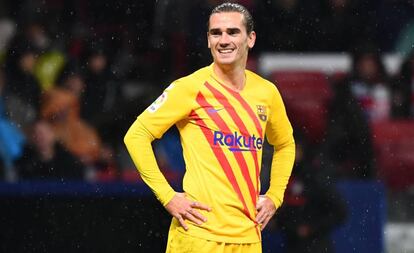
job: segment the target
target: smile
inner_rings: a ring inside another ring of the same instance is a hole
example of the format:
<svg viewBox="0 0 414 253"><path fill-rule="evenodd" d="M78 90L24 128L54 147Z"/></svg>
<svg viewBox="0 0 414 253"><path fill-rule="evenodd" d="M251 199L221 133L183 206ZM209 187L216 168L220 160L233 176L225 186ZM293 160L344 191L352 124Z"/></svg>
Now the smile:
<svg viewBox="0 0 414 253"><path fill-rule="evenodd" d="M222 54L227 54L231 53L236 49L218 49L218 52Z"/></svg>

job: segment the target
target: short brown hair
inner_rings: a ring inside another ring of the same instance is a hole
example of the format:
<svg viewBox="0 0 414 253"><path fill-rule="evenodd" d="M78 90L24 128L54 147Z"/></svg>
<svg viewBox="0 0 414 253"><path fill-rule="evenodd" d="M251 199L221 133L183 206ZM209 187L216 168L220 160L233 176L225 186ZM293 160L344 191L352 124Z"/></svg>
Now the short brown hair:
<svg viewBox="0 0 414 253"><path fill-rule="evenodd" d="M214 14L218 13L229 12L237 12L243 15L244 19L243 22L246 28L247 33L250 34L254 29L254 22L252 16L248 10L247 9L247 8L237 3L226 2L224 3L219 5L214 8L211 12L210 17ZM209 20L207 24L207 29L209 29Z"/></svg>

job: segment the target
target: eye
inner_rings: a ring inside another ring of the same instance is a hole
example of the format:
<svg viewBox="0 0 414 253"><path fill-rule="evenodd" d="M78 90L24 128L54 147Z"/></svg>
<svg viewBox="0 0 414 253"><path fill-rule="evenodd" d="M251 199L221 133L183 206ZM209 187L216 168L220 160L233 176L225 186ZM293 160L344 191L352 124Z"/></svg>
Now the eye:
<svg viewBox="0 0 414 253"><path fill-rule="evenodd" d="M221 35L223 33L219 30L217 29L213 29L209 31L209 34L212 36L216 37Z"/></svg>
<svg viewBox="0 0 414 253"><path fill-rule="evenodd" d="M227 32L230 36L234 36L240 34L241 30L240 32L240 29L236 28L231 28L227 30Z"/></svg>

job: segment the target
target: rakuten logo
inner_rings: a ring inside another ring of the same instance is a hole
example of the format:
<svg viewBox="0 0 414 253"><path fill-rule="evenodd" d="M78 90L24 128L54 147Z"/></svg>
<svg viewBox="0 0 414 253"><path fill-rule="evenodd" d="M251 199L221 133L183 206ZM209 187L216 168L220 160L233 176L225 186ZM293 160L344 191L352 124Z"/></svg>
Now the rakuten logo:
<svg viewBox="0 0 414 253"><path fill-rule="evenodd" d="M214 134L214 145L227 146L230 150L234 152L241 151L254 151L259 150L262 148L263 144L263 139L259 137L256 137L253 133L253 136L244 136L236 132L235 132L231 134L225 134L219 131L215 131Z"/></svg>

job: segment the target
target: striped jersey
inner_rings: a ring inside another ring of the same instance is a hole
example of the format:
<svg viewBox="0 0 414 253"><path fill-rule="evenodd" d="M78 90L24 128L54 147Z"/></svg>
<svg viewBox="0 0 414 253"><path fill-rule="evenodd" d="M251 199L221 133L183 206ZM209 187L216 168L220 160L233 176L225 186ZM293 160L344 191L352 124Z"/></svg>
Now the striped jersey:
<svg viewBox="0 0 414 253"><path fill-rule="evenodd" d="M268 140L275 148L275 154L272 166L271 181L267 196L272 199L276 206L280 206L291 171L294 157L294 144L291 125L289 121L280 95L274 84L249 71L245 70L246 82L242 91L237 92L227 87L214 73L212 64L173 82L154 103L149 106L136 120L155 138L160 138L174 123L179 130L186 170L183 180L183 188L188 198L206 204L212 208L212 212L200 211L208 220L201 225L186 221L189 225L189 231L179 228L180 232L209 240L233 243L252 243L260 241L260 226L255 222L257 202L260 190L259 176L265 135ZM173 197L166 193L157 196L164 205ZM146 181L150 187L163 188L162 184L151 186L151 179ZM144 161L137 168L146 166ZM152 189L157 193L161 189Z"/></svg>

